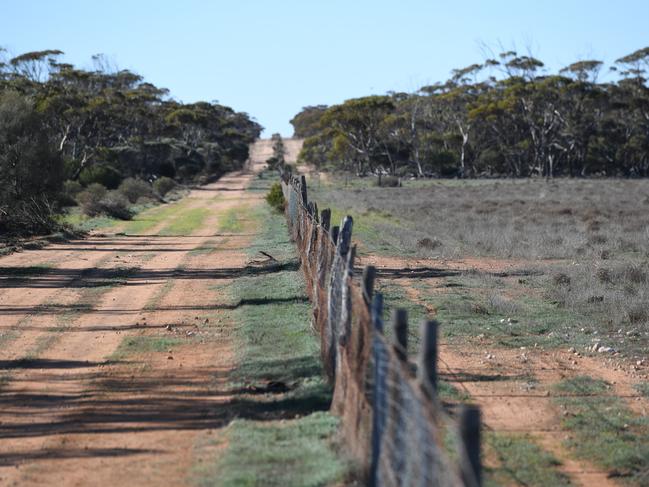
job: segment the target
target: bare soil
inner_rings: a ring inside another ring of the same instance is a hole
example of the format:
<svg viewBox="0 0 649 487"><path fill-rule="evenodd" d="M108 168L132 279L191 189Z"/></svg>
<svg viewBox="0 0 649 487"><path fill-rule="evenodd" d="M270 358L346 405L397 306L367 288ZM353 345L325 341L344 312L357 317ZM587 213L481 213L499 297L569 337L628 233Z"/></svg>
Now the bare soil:
<svg viewBox="0 0 649 487"><path fill-rule="evenodd" d="M202 227L189 235L158 236L156 227L144 235L102 234L0 257L0 486L59 485L185 485L191 481L192 470L203 454L197 445L206 444L231 417L226 405L231 396L225 381L235 362L228 327L219 325L218 291L213 288L224 285L246 267L246 259L242 251L251 239L250 229L225 235L218 233L219 215L234 206L259 204L263 195L244 190L264 164L257 147L247 170L226 175L217 182L190 192L191 206L209 209L211 215ZM156 345L116 354L126 338L144 340ZM48 266L23 275L21 267Z"/></svg>
<svg viewBox="0 0 649 487"><path fill-rule="evenodd" d="M570 434L562 429L561 420L563 412L552 402L552 386L563 379L584 375L604 380L612 385L613 394L625 399L636 413L646 415L649 408L649 402L634 390L633 385L638 379L638 370L631 374L623 368L615 369L598 357L578 356L568 350L516 349L499 347L485 340L481 345L440 343L439 360L440 376L481 406L486 427L495 432L528 434L563 463L561 469L575 485L594 486L618 485L604 470L590 463L573 459L562 443ZM409 298L416 302L420 299L420 290L412 286L408 273L418 274L427 269L477 270L495 273L509 273L526 268L526 261L519 260L467 258L455 261L449 260L405 259L370 255L363 258L363 264L377 266L379 278L383 280L389 279L403 287ZM443 277L428 277L429 289L444 293ZM426 308L430 316L434 317L435 309ZM487 463L493 463L495 459L487 458Z"/></svg>

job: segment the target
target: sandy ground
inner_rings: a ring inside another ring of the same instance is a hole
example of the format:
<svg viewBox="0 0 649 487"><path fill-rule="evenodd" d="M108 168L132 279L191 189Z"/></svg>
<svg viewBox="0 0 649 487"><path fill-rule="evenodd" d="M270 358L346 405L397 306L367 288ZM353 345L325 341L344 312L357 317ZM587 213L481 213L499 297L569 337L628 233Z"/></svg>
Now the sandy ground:
<svg viewBox="0 0 649 487"><path fill-rule="evenodd" d="M211 215L202 227L189 235L158 236L156 227L145 235L125 236L114 229L110 232L0 258L0 486L25 485L185 485L191 482L192 470L203 453L197 445L210 445L210 439L229 419L225 405L230 397L225 382L234 361L228 330L206 325L205 319L218 320L219 311L214 286L223 286L248 263L242 251L253 236L249 233L218 234L218 219L225 210L238 206L259 204L263 195L243 191L262 167L271 143L262 140L252 148L251 162L244 171L228 174L215 183L190 192L191 206L209 209ZM161 335L181 340L168 350L144 351L122 356L114 354L125 337ZM39 265L50 266L46 272L17 277L11 269ZM113 278L112 286L99 285ZM132 269L119 278L124 267Z"/></svg>
<svg viewBox="0 0 649 487"><path fill-rule="evenodd" d="M596 357L578 356L568 350L548 350L532 348L520 349L503 348L486 342L482 345L440 343L439 366L440 376L468 395L481 407L485 424L488 429L496 432L528 434L563 463L561 467L575 485L592 486L619 485L602 469L587 462L575 460L561 443L570 435L561 426L562 411L552 401L552 385L563 379L583 375L605 380L611 384L614 394L626 400L631 409L645 417L649 411L649 401L638 394L632 386L638 382L637 371L632 375L624 369L615 369ZM510 273L526 267L526 261L487 259L465 259L454 261L391 258L373 255L364 257L362 264L375 266L386 275L385 280L397 269L402 277L393 281L402 286L412 300L417 301L420 293L408 277L408 269L415 275L425 270L436 269L468 270L477 269L487 272ZM431 288L444 292L443 277L426 278ZM433 318L436 310L428 309ZM495 461L487 458L487 463Z"/></svg>

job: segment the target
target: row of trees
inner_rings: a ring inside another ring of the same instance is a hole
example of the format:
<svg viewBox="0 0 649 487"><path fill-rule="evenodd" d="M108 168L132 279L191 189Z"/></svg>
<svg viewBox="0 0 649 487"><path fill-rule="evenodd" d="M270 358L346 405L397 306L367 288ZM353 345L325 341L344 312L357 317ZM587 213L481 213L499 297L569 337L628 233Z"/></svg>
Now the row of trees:
<svg viewBox="0 0 649 487"><path fill-rule="evenodd" d="M291 120L297 137L307 137L300 158L323 168L354 170L357 174L380 173L468 177L491 176L577 176L596 175L649 177L649 90L646 76L649 69L649 48L644 48L617 60L611 70L617 73L615 82L598 82L603 65L599 60L578 61L554 74L546 74L541 60L508 51L482 63L455 70L448 81L424 87L415 93L392 93L349 100L339 105L306 107Z"/></svg>
<svg viewBox="0 0 649 487"><path fill-rule="evenodd" d="M25 215L33 223L51 210L64 180L78 181L86 186L97 182L108 188L116 188L125 178L137 178L148 181L164 176L183 181L212 177L242 165L248 157L248 145L260 135L261 127L248 116L216 103L203 102L183 104L170 98L167 90L153 85L131 71L113 69L102 55L93 57L94 69L86 70L61 62L62 52L57 50L31 52L11 58L0 48L0 231L25 230L28 222L18 216Z"/></svg>

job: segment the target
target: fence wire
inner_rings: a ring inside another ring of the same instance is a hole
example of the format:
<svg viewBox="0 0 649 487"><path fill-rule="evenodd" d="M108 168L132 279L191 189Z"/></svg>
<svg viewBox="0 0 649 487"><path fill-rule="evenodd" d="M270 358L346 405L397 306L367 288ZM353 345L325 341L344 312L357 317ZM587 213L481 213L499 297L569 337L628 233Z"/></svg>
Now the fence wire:
<svg viewBox="0 0 649 487"><path fill-rule="evenodd" d="M446 414L429 387L425 388L413 372L415 368L383 334L380 315L370 313L367 287L363 289L353 275L355 250L351 243L353 220L348 216L339 227L330 228L328 209L319 214L316 205L307 201L305 180L282 174L282 189L287 201L286 215L290 233L298 248L302 267L313 306L313 327L320 336L323 365L329 379L335 387L331 409L341 418L343 443L348 451L363 467L370 485L383 487L400 486L479 486L479 475L455 426L455 420ZM457 452L449 452L448 444L458 444Z"/></svg>

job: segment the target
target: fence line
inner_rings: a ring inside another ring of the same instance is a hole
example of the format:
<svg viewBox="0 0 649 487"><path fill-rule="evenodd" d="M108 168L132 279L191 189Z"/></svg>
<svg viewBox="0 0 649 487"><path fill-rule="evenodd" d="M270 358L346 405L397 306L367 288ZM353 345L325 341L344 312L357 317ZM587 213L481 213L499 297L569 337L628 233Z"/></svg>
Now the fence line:
<svg viewBox="0 0 649 487"><path fill-rule="evenodd" d="M282 191L287 202L286 215L290 234L297 246L313 312L312 327L320 335L322 361L328 378L334 387L331 411L341 418L343 442L348 452L364 469L369 485L377 487L406 486L481 486L480 445L480 412L476 406L464 406L457 419L450 418L437 398L437 321L422 322L421 334L423 343L416 365L409 362L407 351L408 322L405 310L395 310L392 318L393 340L386 338L382 319L383 301L381 294L373 295L376 270L370 266L365 268L361 279L354 275L355 247L352 243L353 218L346 216L339 226L331 227L331 213L328 209L318 213L317 203L308 201L306 178L281 173ZM447 446L453 442L457 445L455 451Z"/></svg>

